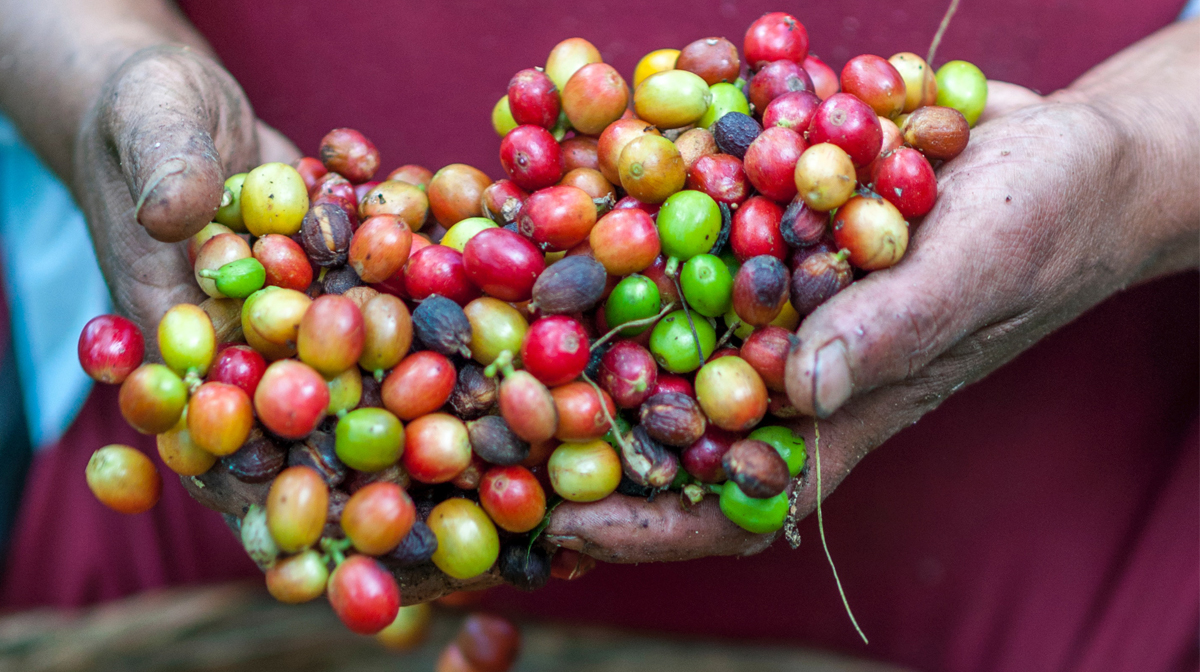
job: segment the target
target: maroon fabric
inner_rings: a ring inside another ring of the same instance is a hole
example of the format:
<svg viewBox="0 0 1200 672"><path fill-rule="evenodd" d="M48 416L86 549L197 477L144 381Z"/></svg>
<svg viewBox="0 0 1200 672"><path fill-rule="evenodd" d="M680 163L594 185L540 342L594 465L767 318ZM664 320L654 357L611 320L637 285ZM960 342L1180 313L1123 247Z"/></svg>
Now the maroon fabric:
<svg viewBox="0 0 1200 672"><path fill-rule="evenodd" d="M873 643L862 647L843 613L811 518L802 525L803 546L794 552L780 545L757 557L635 567L604 566L587 578L529 595L501 589L490 598L496 607L557 618L681 633L823 646L932 670L1157 670L1197 668L1200 576L1200 429L1197 425L1199 333L1197 275L1188 274L1127 291L1050 337L980 384L965 390L864 461L825 508L830 545L852 604ZM459 160L500 175L488 112L515 70L540 63L556 40L577 34L588 38L627 76L642 53L723 33L739 44L746 25L765 10L790 9L807 24L814 49L836 68L853 53L924 52L946 3L880 3L874 0L784 6L755 2L632 3L624 0L589 4L460 2L392 3L183 1L182 5L245 87L260 116L312 152L325 130L342 125L358 126L381 146L386 170L409 161L435 168ZM90 451L110 441L130 441L153 454L153 444L119 422L113 390L98 390L62 444L38 456L0 599L5 607L89 602L159 585L255 574L216 514L202 510L169 478L162 505L151 514L129 518L106 512L89 495L81 475ZM941 48L939 61L966 57L989 74L1047 91L1067 84L1090 66L1174 19L1183 0L1150 3L1008 0L964 3Z"/></svg>

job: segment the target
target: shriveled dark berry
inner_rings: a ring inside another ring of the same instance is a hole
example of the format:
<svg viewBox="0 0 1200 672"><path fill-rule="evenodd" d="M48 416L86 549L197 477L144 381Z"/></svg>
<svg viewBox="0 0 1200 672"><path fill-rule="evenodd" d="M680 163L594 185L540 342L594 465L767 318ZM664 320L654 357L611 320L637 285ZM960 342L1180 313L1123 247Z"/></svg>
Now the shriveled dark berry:
<svg viewBox="0 0 1200 672"><path fill-rule="evenodd" d="M317 203L310 208L303 221L300 234L303 247L309 259L319 267L335 267L345 264L352 235L351 224L344 209L331 203Z"/></svg>
<svg viewBox="0 0 1200 672"><path fill-rule="evenodd" d="M456 383L448 401L448 405L456 416L464 420L472 420L488 414L496 406L499 381L494 377L489 377L484 374L484 368L474 363L467 363L459 368Z"/></svg>
<svg viewBox="0 0 1200 672"><path fill-rule="evenodd" d="M530 444L520 439L501 416L485 416L467 423L468 434L472 449L479 458L489 463L507 466L520 463L528 457L530 450Z"/></svg>
<svg viewBox="0 0 1200 672"><path fill-rule="evenodd" d="M343 294L350 289L364 284L354 269L350 265L346 265L331 270L326 273L322 283L323 293L328 294Z"/></svg>
<svg viewBox="0 0 1200 672"><path fill-rule="evenodd" d="M467 357L471 356L470 346L472 333L471 325L462 308L456 302L434 293L420 303L412 315L413 327L415 336L426 348L447 356L460 355Z"/></svg>
<svg viewBox="0 0 1200 672"><path fill-rule="evenodd" d="M331 489L341 484L346 478L347 468L336 455L335 446L336 440L332 429L325 431L318 429L301 441L293 444L287 454L287 466L306 466L319 473Z"/></svg>
<svg viewBox="0 0 1200 672"><path fill-rule="evenodd" d="M843 254L832 252L821 252L807 257L794 270L791 281L790 302L800 316L806 316L823 303L849 285L853 279L853 269Z"/></svg>
<svg viewBox="0 0 1200 672"><path fill-rule="evenodd" d="M401 541L396 548L379 558L386 564L400 568L414 566L428 561L437 549L437 538L427 524L419 520L414 522L409 532Z"/></svg>
<svg viewBox="0 0 1200 672"><path fill-rule="evenodd" d="M748 497L764 499L776 496L786 488L790 477L786 462L774 447L762 441L745 439L734 443L722 459L722 464L730 480L737 484Z"/></svg>
<svg viewBox="0 0 1200 672"><path fill-rule="evenodd" d="M797 199L792 202L784 212L780 225L780 230L785 243L794 248L814 246L828 233L829 214L812 210L801 200Z"/></svg>
<svg viewBox="0 0 1200 672"><path fill-rule="evenodd" d="M639 425L626 435L624 443L620 452L624 475L637 484L656 489L661 489L671 485L679 469L679 461L678 457L652 438L644 427Z"/></svg>
<svg viewBox="0 0 1200 672"><path fill-rule="evenodd" d="M744 158L746 152L750 145L762 131L761 126L750 116L740 112L733 111L725 114L713 124L710 129L719 150L723 153L733 155L740 160Z"/></svg>
<svg viewBox="0 0 1200 672"><path fill-rule="evenodd" d="M501 551L498 561L498 567L502 578L511 585L523 591L533 591L545 586L550 577L551 563L551 556L543 547L535 544L532 548L524 536L505 544Z"/></svg>
<svg viewBox="0 0 1200 672"><path fill-rule="evenodd" d="M640 425L650 437L667 445L679 447L686 447L695 441L704 433L707 423L703 412L696 400L685 394L678 392L664 392L652 396L643 403L640 410Z"/></svg>
<svg viewBox="0 0 1200 672"><path fill-rule="evenodd" d="M251 431L245 443L235 452L220 459L221 466L239 480L249 483L262 483L273 479L283 468L288 454L282 443L264 433L257 425Z"/></svg>
<svg viewBox="0 0 1200 672"><path fill-rule="evenodd" d="M584 255L568 256L546 268L538 278L532 289L532 304L541 314L569 314L588 310L597 304L603 295L606 284L607 276L604 266L590 256Z"/></svg>
<svg viewBox="0 0 1200 672"><path fill-rule="evenodd" d="M734 279L733 294L733 308L740 319L747 324L754 326L762 326L768 324L778 316L790 295L789 272L782 262L770 255L759 255L746 260L739 269Z"/></svg>

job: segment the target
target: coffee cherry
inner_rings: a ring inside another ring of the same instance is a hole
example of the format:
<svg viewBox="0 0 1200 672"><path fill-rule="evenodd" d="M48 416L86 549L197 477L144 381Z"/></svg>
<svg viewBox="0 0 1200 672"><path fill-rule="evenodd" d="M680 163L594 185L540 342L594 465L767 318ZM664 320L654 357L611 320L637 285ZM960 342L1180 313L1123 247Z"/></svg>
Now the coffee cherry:
<svg viewBox="0 0 1200 672"><path fill-rule="evenodd" d="M479 233L485 230L499 228L497 224L486 217L472 217L463 220L450 227L441 240L440 244L463 253L465 245Z"/></svg>
<svg viewBox="0 0 1200 672"><path fill-rule="evenodd" d="M194 266L194 276L202 291L214 298L227 298L216 286L216 278L210 276L226 264L231 262L251 257L251 249L241 236L230 233L223 233L212 237L201 247L197 255Z"/></svg>
<svg viewBox="0 0 1200 672"><path fill-rule="evenodd" d="M815 92L821 100L828 98L839 91L839 83L837 74L817 56L810 54L804 60L802 65L809 74L815 86Z"/></svg>
<svg viewBox="0 0 1200 672"><path fill-rule="evenodd" d="M471 302L463 309L471 328L470 352L473 359L483 365L491 364L503 351L518 352L528 329L528 323L519 311L511 305L495 298L483 297Z"/></svg>
<svg viewBox="0 0 1200 672"><path fill-rule="evenodd" d="M571 125L577 132L589 135L598 135L611 123L620 118L627 108L629 94L627 85L615 68L603 63L591 63L577 70L567 83L562 92L562 106Z"/></svg>
<svg viewBox="0 0 1200 672"><path fill-rule="evenodd" d="M143 364L127 376L120 389L118 400L122 416L134 429L143 434L157 434L170 430L178 421L187 403L187 389L180 377L162 364Z"/></svg>
<svg viewBox="0 0 1200 672"><path fill-rule="evenodd" d="M483 190L481 197L481 209L485 217L501 224L506 224L514 222L522 204L527 199L529 194L510 180L503 179L493 183ZM564 147L564 161L567 161L568 154Z"/></svg>
<svg viewBox="0 0 1200 672"><path fill-rule="evenodd" d="M782 528L789 509L788 494L782 492L772 497L763 499L749 497L735 482L728 482L722 487L719 502L722 513L730 520L747 531L757 534L771 533Z"/></svg>
<svg viewBox="0 0 1200 672"><path fill-rule="evenodd" d="M638 86L634 94L634 108L638 118L643 119L661 129L674 129L694 123L704 114L711 102L712 98L708 83L698 75L684 70L674 69L660 72L650 76Z"/></svg>
<svg viewBox="0 0 1200 672"><path fill-rule="evenodd" d="M190 398L187 413L187 426L192 439L201 449L218 456L229 455L241 448L248 437L254 422L253 408L250 398L241 388L221 382L209 382L202 384Z"/></svg>
<svg viewBox="0 0 1200 672"><path fill-rule="evenodd" d="M790 479L787 464L775 449L767 443L751 439L737 441L723 457L722 463L730 481L734 484L747 496L757 499L767 499L780 494L785 490Z"/></svg>
<svg viewBox="0 0 1200 672"><path fill-rule="evenodd" d="M733 298L733 307L738 316L744 323L754 326L763 326L768 324L778 316L789 296L789 274L786 267L777 259L770 256L763 255L746 260L739 269L734 279Z"/></svg>
<svg viewBox="0 0 1200 672"><path fill-rule="evenodd" d="M553 81L539 69L527 68L516 73L509 82L507 93L508 107L513 118L519 126L529 124L549 129L553 128L559 115L560 107L559 93Z"/></svg>
<svg viewBox="0 0 1200 672"><path fill-rule="evenodd" d="M310 549L296 555L285 558L277 562L267 570L265 575L268 592L278 601L288 604L298 604L310 601L324 594L329 574L328 570L318 551Z"/></svg>
<svg viewBox="0 0 1200 672"><path fill-rule="evenodd" d="M768 128L780 126L802 133L806 131L821 101L819 97L810 90L783 93L773 99L765 108L762 115L763 127Z"/></svg>
<svg viewBox="0 0 1200 672"><path fill-rule="evenodd" d="M624 276L642 271L654 262L660 251L660 241L658 231L652 218L642 210L632 209L612 210L597 221L589 235L589 242L595 259L603 265L609 275Z"/></svg>
<svg viewBox="0 0 1200 672"><path fill-rule="evenodd" d="M473 167L463 164L450 164L437 171L428 184L427 192L431 211L438 222L448 228L462 219L483 215L480 203L482 191L493 182L485 173Z"/></svg>
<svg viewBox="0 0 1200 672"><path fill-rule="evenodd" d="M366 635L375 634L393 622L398 612L401 598L399 589L393 577L378 561L363 555L356 555L348 558L339 565L330 576L327 587L329 602L341 621L353 632Z"/></svg>
<svg viewBox="0 0 1200 672"><path fill-rule="evenodd" d="M751 79L749 85L749 98L756 111L765 111L771 102L783 95L795 92L810 92L815 89L809 73L798 63L790 60L777 60L766 65L757 71Z"/></svg>
<svg viewBox="0 0 1200 672"><path fill-rule="evenodd" d="M379 294L368 301L362 309L364 333L362 352L358 361L359 366L368 371L381 372L394 366L409 352L413 338L413 323L412 318L404 302L394 296L386 294Z"/></svg>
<svg viewBox="0 0 1200 672"><path fill-rule="evenodd" d="M80 363L85 372L96 381L111 384L120 384L141 364L144 353L144 340L141 332L134 323L123 317L115 315L102 315L88 321L81 333L77 348Z"/></svg>
<svg viewBox="0 0 1200 672"><path fill-rule="evenodd" d="M468 432L462 421L450 415L442 413L431 413L416 419L409 424L405 433L402 460L403 466L412 478L423 483L442 483L450 481L469 465L472 455Z"/></svg>
<svg viewBox="0 0 1200 672"><path fill-rule="evenodd" d="M544 69L546 74L559 90L563 90L571 77L581 68L590 63L600 63L602 59L599 51L593 44L582 38L568 38L560 42L551 50Z"/></svg>
<svg viewBox="0 0 1200 672"><path fill-rule="evenodd" d="M674 194L663 204L656 222L664 255L683 261L711 250L721 232L722 218L720 208L712 198L703 192L687 190Z"/></svg>
<svg viewBox="0 0 1200 672"><path fill-rule="evenodd" d="M648 350L642 346L631 341L619 341L602 356L597 383L610 394L618 407L625 409L635 408L648 398L657 381L658 374L656 363Z"/></svg>
<svg viewBox="0 0 1200 672"><path fill-rule="evenodd" d="M691 72L701 76L709 86L722 82L734 82L740 74L741 65L737 49L729 40L719 37L710 37L694 41L678 52L674 68Z"/></svg>
<svg viewBox="0 0 1200 672"><path fill-rule="evenodd" d="M317 472L307 467L298 466L285 469L276 476L268 493L266 502L267 522L271 535L282 551L289 553L297 553L316 543L324 527L328 510L329 490L325 483Z"/></svg>
<svg viewBox="0 0 1200 672"><path fill-rule="evenodd" d="M540 126L526 125L517 128L507 134L501 142L500 159L504 170L517 185L526 190L533 191L554 185L563 175L563 159L557 142L550 132Z"/></svg>
<svg viewBox="0 0 1200 672"><path fill-rule="evenodd" d="M703 433L707 424L707 420L696 400L690 396L676 391L652 395L640 408L640 425L650 437L667 445L681 447L689 445L698 439Z"/></svg>
<svg viewBox="0 0 1200 672"><path fill-rule="evenodd" d="M385 378L381 390L384 406L402 420L409 421L435 411L445 404L453 390L457 378L454 366L445 356L432 351L420 351L407 356Z"/></svg>
<svg viewBox="0 0 1200 672"><path fill-rule="evenodd" d="M496 103L493 107L491 117L493 129L501 139L509 132L518 126L517 122L512 115L509 103L508 96L504 94Z"/></svg>
<svg viewBox="0 0 1200 672"><path fill-rule="evenodd" d="M902 258L908 246L908 225L894 205L879 197L855 196L839 209L833 220L834 238L839 249L848 250L850 263L857 268L864 270L877 270L890 267Z"/></svg>
<svg viewBox="0 0 1200 672"><path fill-rule="evenodd" d="M338 415L356 408L361 402L363 394L363 380L361 370L356 366L352 366L326 382L330 395L330 402L327 408L327 415Z"/></svg>
<svg viewBox="0 0 1200 672"><path fill-rule="evenodd" d="M557 411L554 400L546 386L527 371L517 371L507 375L499 387L498 402L501 415L518 437L530 443L545 441L553 437L557 428L558 420Z"/></svg>
<svg viewBox="0 0 1200 672"><path fill-rule="evenodd" d="M856 176L854 164L848 154L839 147L830 143L820 143L812 146L803 153L796 164L793 176L795 186L799 196L808 207L815 211L826 212L841 206L853 195L856 185Z"/></svg>
<svg viewBox="0 0 1200 672"><path fill-rule="evenodd" d="M929 162L917 151L904 147L900 147L878 160L874 173L875 190L886 200L892 203L906 219L923 216L932 209L937 197L937 183L936 176Z"/></svg>
<svg viewBox="0 0 1200 672"><path fill-rule="evenodd" d="M745 35L743 49L748 64L752 69L756 69L767 63L780 60L787 60L797 63L802 63L808 54L809 41L806 29L794 16L780 12L765 14L751 24Z"/></svg>
<svg viewBox="0 0 1200 672"><path fill-rule="evenodd" d="M906 83L899 71L887 60L875 55L863 54L850 59L843 68L840 79L842 91L855 96L870 106L880 117L891 118L901 113L906 105Z"/></svg>
<svg viewBox="0 0 1200 672"><path fill-rule="evenodd" d="M728 478L721 461L723 456L740 437L734 433L726 431L710 423L706 428L704 434L681 453L681 464L687 473L703 483L715 484L723 482Z"/></svg>
<svg viewBox="0 0 1200 672"><path fill-rule="evenodd" d="M761 421L767 411L768 393L762 379L749 363L736 355L712 360L699 370L695 383L697 399L705 414L712 423L727 431L740 432L750 430Z"/></svg>
<svg viewBox="0 0 1200 672"><path fill-rule="evenodd" d="M787 357L791 347L791 335L787 330L774 326L767 326L757 330L744 341L738 354L745 361L759 374L767 388L776 391L785 391L785 372Z"/></svg>
<svg viewBox="0 0 1200 672"><path fill-rule="evenodd" d="M659 365L668 371L675 373L687 373L700 367L700 351L706 359L710 355L715 347L716 337L715 330L711 324L697 315L692 319L696 332L694 337L687 316L680 310L668 314L655 325L651 335L649 348ZM699 339L699 349L697 345L696 335Z"/></svg>
<svg viewBox="0 0 1200 672"><path fill-rule="evenodd" d="M207 472L217 460L217 456L200 448L193 440L187 426L187 414L186 409L179 421L171 430L157 435L156 444L161 460L174 472L182 476L198 476Z"/></svg>
<svg viewBox="0 0 1200 672"><path fill-rule="evenodd" d="M264 350L251 340L252 335L271 345L282 346L290 352L295 350L301 320L313 301L308 296L298 291L276 287L267 287L248 298L243 305L242 321L244 332L250 345L260 351Z"/></svg>
<svg viewBox="0 0 1200 672"><path fill-rule="evenodd" d="M679 279L684 296L691 308L700 314L709 317L719 317L728 311L731 306L733 277L725 263L719 258L710 254L702 254L691 258L682 267Z"/></svg>
<svg viewBox="0 0 1200 672"><path fill-rule="evenodd" d="M406 435L404 428L395 415L383 409L373 408L360 408L351 411L338 420L336 431L336 452L339 459L349 467L363 472L377 472L395 464L404 450Z"/></svg>
<svg viewBox="0 0 1200 672"><path fill-rule="evenodd" d="M710 86L709 92L711 99L709 106L704 113L695 123L698 128L705 129L709 128L725 115L731 112L750 114L750 104L740 88L730 83L720 82Z"/></svg>
<svg viewBox="0 0 1200 672"><path fill-rule="evenodd" d="M340 524L357 551L369 555L382 555L395 548L411 529L416 517L415 507L409 495L400 486L387 482L374 482L351 494L343 510Z"/></svg>
<svg viewBox="0 0 1200 672"><path fill-rule="evenodd" d="M712 133L706 128L697 127L690 129L679 136L675 141L676 146L680 153L687 170L691 168L700 157L718 153L718 149ZM709 126L714 125L720 119L714 119Z"/></svg>
<svg viewBox="0 0 1200 672"><path fill-rule="evenodd" d="M761 126L753 118L746 114L738 112L730 112L722 117L713 124L711 128L715 144L720 151L733 156L743 161L748 148L763 130Z"/></svg>
<svg viewBox="0 0 1200 672"><path fill-rule="evenodd" d="M619 162L621 154L627 145L635 139L643 135L661 136L657 128L643 120L631 119L622 119L609 124L600 135L597 142L597 152L598 168L608 181L614 184L620 184Z"/></svg>
<svg viewBox="0 0 1200 672"><path fill-rule="evenodd" d="M780 226L784 211L780 206L770 199L762 196L754 196L747 200L736 212L733 217L730 234L730 246L737 259L741 261L764 254L783 259L787 253L788 246L782 235Z"/></svg>
<svg viewBox="0 0 1200 672"><path fill-rule="evenodd" d="M309 259L310 252L306 254L305 249L287 236L276 234L269 234L257 239L252 249L253 255L263 266L265 273L264 285L305 292L313 282L313 269ZM349 221L338 207L318 202L310 212L310 216L315 211L320 215L327 216L329 221L336 220L340 222L336 227L336 232L331 229L329 235L341 241L339 251L331 257L313 257L330 259L338 264L343 263L351 234ZM307 215L305 221L310 221Z"/></svg>
<svg viewBox="0 0 1200 672"><path fill-rule="evenodd" d="M606 325L610 329L615 328L627 323L652 317L658 313L661 308L660 293L655 283L647 277L634 274L623 278L613 289L605 305L604 314ZM644 325L636 327L628 327L620 332L622 336L630 337L645 332L650 326Z"/></svg>
<svg viewBox="0 0 1200 672"><path fill-rule="evenodd" d="M742 203L749 196L751 185L747 177L741 161L735 157L725 154L712 154L698 158L688 171L687 188L705 193L718 202L734 205Z"/></svg>
<svg viewBox="0 0 1200 672"><path fill-rule="evenodd" d="M831 143L843 149L850 157L855 166L865 166L878 156L882 143L882 132L878 116L871 107L854 96L847 93L837 93L824 100L815 113L808 129L808 140L810 144Z"/></svg>
<svg viewBox="0 0 1200 672"><path fill-rule="evenodd" d="M610 396L602 390L598 393L589 383L578 381L556 387L551 392L556 408L559 421L554 437L561 441L585 441L602 437L609 431L610 427L603 409L607 409L607 417L616 416L616 408Z"/></svg>
<svg viewBox="0 0 1200 672"><path fill-rule="evenodd" d="M936 84L937 90L936 105L948 107L958 110L964 117L970 126L974 126L986 106L988 91L987 79L977 66L965 61L955 60L945 64L936 72Z"/></svg>
<svg viewBox="0 0 1200 672"><path fill-rule="evenodd" d="M803 470L806 460L805 439L789 427L775 426L760 426L750 433L747 438L764 442L772 446L784 460L787 465L789 475L794 478Z"/></svg>
<svg viewBox="0 0 1200 672"><path fill-rule="evenodd" d="M937 95L937 85L934 72L922 57L910 52L901 52L890 57L888 61L897 71L903 80L906 93L902 112L910 113L920 107L936 104Z"/></svg>
<svg viewBox="0 0 1200 672"><path fill-rule="evenodd" d="M394 621L375 635L375 639L385 647L394 651L410 651L418 647L427 640L432 624L432 605L427 602L418 604L401 606Z"/></svg>
<svg viewBox="0 0 1200 672"><path fill-rule="evenodd" d="M604 266L589 256L580 255L566 257L548 268L540 275L533 288L530 310L536 309L540 314L572 314L589 310L599 302L606 289L607 275Z"/></svg>
<svg viewBox="0 0 1200 672"><path fill-rule="evenodd" d="M905 143L918 151L930 160L948 161L954 158L966 148L970 133L968 121L959 111L949 107L928 106L919 109L908 116L901 131Z"/></svg>
<svg viewBox="0 0 1200 672"><path fill-rule="evenodd" d="M546 508L545 492L534 475L525 467L514 465L503 467L491 467L484 475L479 486L480 504L494 522L501 528L514 533L528 532L542 522Z"/></svg>
<svg viewBox="0 0 1200 672"><path fill-rule="evenodd" d="M631 140L621 151L618 167L619 182L629 195L645 203L661 203L684 186L686 179L686 169L677 147L669 140L658 135L645 134Z"/></svg>
<svg viewBox="0 0 1200 672"><path fill-rule="evenodd" d="M437 547L432 556L433 563L449 576L459 579L469 579L488 571L499 556L499 538L493 523L479 506L466 499L456 497L445 500L434 507L428 516L428 525L437 538Z"/></svg>
<svg viewBox="0 0 1200 672"><path fill-rule="evenodd" d="M581 443L565 443L556 448L550 458L548 466L553 490L566 500L578 502L590 502L602 499L614 491L619 483L622 471L621 462L613 448L600 438Z"/></svg>
<svg viewBox="0 0 1200 672"><path fill-rule="evenodd" d="M596 222L597 212L591 197L581 189L571 186L550 186L534 193L523 204L517 219L518 232L546 251L558 251L567 250L585 240Z"/></svg>
<svg viewBox="0 0 1200 672"><path fill-rule="evenodd" d="M467 273L462 254L456 250L442 245L433 244L423 247L412 255L404 268L405 286L408 295L415 301L422 301L434 294L447 298L461 306L465 305L480 296L481 292L471 281Z"/></svg>
<svg viewBox="0 0 1200 672"><path fill-rule="evenodd" d="M326 377L335 376L356 364L362 354L366 333L362 313L352 300L340 295L323 295L314 300L300 321L297 339L297 348L300 359Z"/></svg>
<svg viewBox="0 0 1200 672"><path fill-rule="evenodd" d="M328 170L337 172L353 183L362 183L371 179L379 165L379 153L375 146L361 133L353 129L339 128L331 131L322 139L318 154L322 162Z"/></svg>
<svg viewBox="0 0 1200 672"><path fill-rule="evenodd" d="M521 348L521 360L525 369L543 383L552 387L566 383L578 378L588 363L590 353L587 333L578 321L564 316L550 316L534 322L530 327Z"/></svg>
<svg viewBox="0 0 1200 672"><path fill-rule="evenodd" d="M121 444L112 444L97 450L91 457L86 468L86 478L89 488L99 501L110 508L122 513L135 514L147 511L156 504L161 493L161 478L150 459L135 449Z"/></svg>
<svg viewBox="0 0 1200 672"><path fill-rule="evenodd" d="M283 163L266 163L255 168L248 173L241 190L241 208L244 224L251 234L259 237L271 233L277 233L289 236L298 232L309 206L308 191L303 179L295 169Z"/></svg>
<svg viewBox="0 0 1200 672"><path fill-rule="evenodd" d="M403 267L408 258L412 239L412 233L407 224L396 217L388 215L378 215L365 220L353 236L348 251L348 262L364 282L371 283L380 282L392 276Z"/></svg>
<svg viewBox="0 0 1200 672"><path fill-rule="evenodd" d="M504 301L527 301L531 296L534 283L545 268L544 257L527 238L508 230L498 228L481 231L467 242L463 250L463 264L468 279L489 295Z"/></svg>
<svg viewBox="0 0 1200 672"><path fill-rule="evenodd" d="M747 177L757 190L764 195L777 201L784 202L790 201L796 194L796 187L794 173L797 161L808 146L800 134L787 128L777 126L765 130L752 142L745 155L744 166Z"/></svg>
<svg viewBox="0 0 1200 672"><path fill-rule="evenodd" d="M281 360L270 364L263 376L254 395L254 409L260 421L272 432L280 437L294 440L302 438L313 430L325 416L329 401L329 391L323 378L309 366L293 360Z"/></svg>
<svg viewBox="0 0 1200 672"><path fill-rule="evenodd" d="M470 322L461 308L455 303L444 297L435 294L430 296L417 307L413 314L413 328L417 340L426 347L446 356L459 355L466 357L471 355L469 347L472 337Z"/></svg>

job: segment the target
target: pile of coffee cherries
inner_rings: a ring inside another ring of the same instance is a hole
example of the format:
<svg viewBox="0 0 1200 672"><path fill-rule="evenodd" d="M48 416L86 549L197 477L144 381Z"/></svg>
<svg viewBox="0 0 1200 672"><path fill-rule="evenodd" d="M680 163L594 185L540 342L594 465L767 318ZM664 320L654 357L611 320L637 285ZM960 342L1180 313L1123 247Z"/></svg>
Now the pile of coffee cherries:
<svg viewBox="0 0 1200 672"><path fill-rule="evenodd" d="M805 442L777 420L798 416L785 393L784 366L799 321L862 274L897 264L907 249L910 221L929 213L936 200L935 166L961 153L986 100L986 81L974 65L952 61L936 73L915 54L853 57L838 75L808 51L808 33L795 17L773 12L750 25L741 52L726 38L707 38L645 56L628 84L588 41L574 37L555 46L544 67L519 71L492 113L506 179L494 181L477 168L455 163L435 172L405 164L375 182L380 153L359 131L337 128L322 139L318 155L230 176L215 221L186 243L204 303L171 307L157 327L158 363L145 363L143 334L122 316L99 316L86 326L78 347L83 368L98 381L120 385L121 414L139 432L156 435L163 463L185 478L220 469L247 483L271 483L264 500L245 511L239 530L277 599L296 603L326 594L341 619L355 632L376 633L396 620L401 596L391 570L430 562L450 577L469 580L496 567L508 582L532 590L553 575L571 579L591 566L587 556L544 548L536 539L555 501L594 502L615 492L652 498L672 489L685 508L715 494L726 517L752 533L772 533L785 523L788 483L805 468ZM154 504L162 487L153 462L131 447L109 446L97 451L87 468L88 483L100 500L119 511L142 512Z"/></svg>

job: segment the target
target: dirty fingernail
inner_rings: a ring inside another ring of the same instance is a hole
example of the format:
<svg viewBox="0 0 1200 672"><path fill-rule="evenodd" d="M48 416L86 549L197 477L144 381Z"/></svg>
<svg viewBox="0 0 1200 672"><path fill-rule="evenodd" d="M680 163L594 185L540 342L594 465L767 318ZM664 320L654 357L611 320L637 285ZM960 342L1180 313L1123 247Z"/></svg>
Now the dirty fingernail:
<svg viewBox="0 0 1200 672"><path fill-rule="evenodd" d="M816 415L821 418L827 417L837 410L850 396L852 391L852 382L844 343L840 340L836 340L824 346L816 353L813 374L813 405Z"/></svg>
<svg viewBox="0 0 1200 672"><path fill-rule="evenodd" d="M158 165L147 178L138 199L135 212L140 222L140 215L145 204L153 195L158 186L169 176L186 172L187 164L182 158L171 158Z"/></svg>

